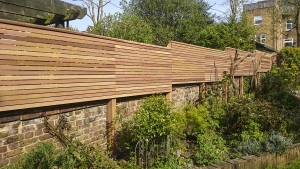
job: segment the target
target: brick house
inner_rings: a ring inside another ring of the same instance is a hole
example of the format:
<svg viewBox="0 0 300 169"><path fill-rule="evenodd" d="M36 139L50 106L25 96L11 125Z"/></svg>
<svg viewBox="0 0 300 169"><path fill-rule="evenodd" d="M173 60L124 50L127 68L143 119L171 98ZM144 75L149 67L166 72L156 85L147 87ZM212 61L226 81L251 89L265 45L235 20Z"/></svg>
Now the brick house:
<svg viewBox="0 0 300 169"><path fill-rule="evenodd" d="M278 51L286 46L297 46L297 35L296 31L293 26L292 18L288 15L288 11L291 11L292 8L286 5L284 5L277 0L265 0L263 1L261 0L255 3L246 4L243 6L250 23L252 22L254 25L256 33L255 38L256 36L256 41L260 43L275 49Z"/></svg>

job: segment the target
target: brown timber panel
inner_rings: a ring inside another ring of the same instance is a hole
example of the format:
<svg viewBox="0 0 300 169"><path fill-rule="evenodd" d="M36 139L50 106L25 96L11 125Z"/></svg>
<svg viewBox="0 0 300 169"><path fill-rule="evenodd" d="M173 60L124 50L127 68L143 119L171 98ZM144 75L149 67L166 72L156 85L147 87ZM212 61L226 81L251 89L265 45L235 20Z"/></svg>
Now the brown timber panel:
<svg viewBox="0 0 300 169"><path fill-rule="evenodd" d="M201 47L182 43L172 41L169 45L172 49L173 56L172 59L172 83L174 84L187 83L196 83L205 81L205 64L206 66L205 60L206 48Z"/></svg>
<svg viewBox="0 0 300 169"><path fill-rule="evenodd" d="M172 42L166 47L151 45L71 31L0 19L0 111L5 111L55 105L90 101L156 93L161 92L170 92L173 84L179 84L209 82L221 80L224 71L230 72L230 66L236 51L240 58L250 53L229 48L224 51L217 50L176 42ZM255 56L245 59L238 67L235 76L250 76L256 69L260 72L267 72L271 66L271 55L261 52L255 51ZM260 65L259 69L254 65Z"/></svg>
<svg viewBox="0 0 300 169"><path fill-rule="evenodd" d="M207 72L206 76L206 80L210 80L215 81L221 80L223 77L223 73L225 72L228 74L230 71L230 65L231 63L230 58L227 52L225 51L211 49L207 48L206 60L207 66L206 72Z"/></svg>
<svg viewBox="0 0 300 169"><path fill-rule="evenodd" d="M34 28L6 24L0 22L0 103L1 111L4 111L62 104L66 104L104 99L116 97L115 65L116 63L114 45L113 41L108 39L95 38L65 33L56 32Z"/></svg>
<svg viewBox="0 0 300 169"><path fill-rule="evenodd" d="M261 72L265 72L271 69L272 63L271 56L269 55L263 55L261 59L260 69L257 71Z"/></svg>
<svg viewBox="0 0 300 169"><path fill-rule="evenodd" d="M172 74L171 70L172 60L171 61L172 54L170 49L166 48L162 50L154 46L145 48L144 44L140 44L140 46L130 46L126 43L121 44L116 44L116 60L117 64L116 69L116 88L117 96L120 97L138 95L142 93L145 94L150 94L162 92L170 92L172 87L171 84L171 80Z"/></svg>

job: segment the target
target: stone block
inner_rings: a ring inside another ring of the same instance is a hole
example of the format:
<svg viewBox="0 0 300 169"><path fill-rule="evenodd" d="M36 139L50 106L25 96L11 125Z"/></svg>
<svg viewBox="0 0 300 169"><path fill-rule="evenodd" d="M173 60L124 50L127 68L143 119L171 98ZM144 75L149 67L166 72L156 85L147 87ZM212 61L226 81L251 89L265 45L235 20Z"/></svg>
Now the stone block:
<svg viewBox="0 0 300 169"><path fill-rule="evenodd" d="M13 150L19 148L19 142L14 142L16 143L12 143L7 145L10 150Z"/></svg>
<svg viewBox="0 0 300 169"><path fill-rule="evenodd" d="M36 130L35 131L35 136L39 136L43 134L43 130L42 129L38 129Z"/></svg>
<svg viewBox="0 0 300 169"><path fill-rule="evenodd" d="M18 146L22 147L36 143L37 143L38 139L38 137L33 138L20 141L20 145Z"/></svg>
<svg viewBox="0 0 300 169"><path fill-rule="evenodd" d="M0 138L2 139L8 136L9 134L6 132L0 132Z"/></svg>
<svg viewBox="0 0 300 169"><path fill-rule="evenodd" d="M19 125L20 127L21 122L19 121L15 122L13 122L12 125L13 130L14 129L18 129Z"/></svg>
<svg viewBox="0 0 300 169"><path fill-rule="evenodd" d="M17 134L19 135L15 135L7 138L6 140L6 144L10 144L21 140L23 139L23 135L21 134Z"/></svg>
<svg viewBox="0 0 300 169"><path fill-rule="evenodd" d="M49 139L53 136L47 133L46 133L44 134L40 136L39 135L39 140L42 141Z"/></svg>
<svg viewBox="0 0 300 169"><path fill-rule="evenodd" d="M18 155L22 153L22 148L18 148L18 149L13 150L6 153L5 152L5 157L8 158Z"/></svg>
<svg viewBox="0 0 300 169"><path fill-rule="evenodd" d="M22 133L25 133L30 131L34 131L35 130L34 125L30 125L28 126L23 126L22 129Z"/></svg>
<svg viewBox="0 0 300 169"><path fill-rule="evenodd" d="M16 128L14 129L10 129L8 132L9 137L10 136L15 135L18 133L18 129Z"/></svg>
<svg viewBox="0 0 300 169"><path fill-rule="evenodd" d="M29 133L25 133L24 136L25 139L32 138L34 136L34 132L27 132Z"/></svg>
<svg viewBox="0 0 300 169"><path fill-rule="evenodd" d="M36 128L39 129L45 128L45 124L43 123L38 123L40 124L36 124Z"/></svg>
<svg viewBox="0 0 300 169"><path fill-rule="evenodd" d="M0 149L0 153L8 152L7 151L7 146L5 145L6 146L1 146Z"/></svg>
<svg viewBox="0 0 300 169"><path fill-rule="evenodd" d="M25 147L24 150L27 152L33 148L37 146L37 143L33 144L32 144Z"/></svg>
<svg viewBox="0 0 300 169"><path fill-rule="evenodd" d="M77 120L76 122L76 126L81 126L82 124L82 120Z"/></svg>
<svg viewBox="0 0 300 169"><path fill-rule="evenodd" d="M9 159L9 163L12 164L17 162L19 158L19 156L15 156L10 158Z"/></svg>
<svg viewBox="0 0 300 169"><path fill-rule="evenodd" d="M9 159L4 159L6 160L0 160L0 166L4 166L8 165L9 161Z"/></svg>

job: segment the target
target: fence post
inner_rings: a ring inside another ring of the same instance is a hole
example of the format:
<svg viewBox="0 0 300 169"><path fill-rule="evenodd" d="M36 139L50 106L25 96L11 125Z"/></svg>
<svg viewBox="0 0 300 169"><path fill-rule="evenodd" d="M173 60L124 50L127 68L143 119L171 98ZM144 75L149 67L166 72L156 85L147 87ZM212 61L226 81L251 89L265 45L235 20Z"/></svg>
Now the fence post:
<svg viewBox="0 0 300 169"><path fill-rule="evenodd" d="M257 74L257 84L259 87L261 78L261 73L259 71Z"/></svg>
<svg viewBox="0 0 300 169"><path fill-rule="evenodd" d="M239 95L242 96L243 96L244 92L244 78L242 75L239 79Z"/></svg>
<svg viewBox="0 0 300 169"><path fill-rule="evenodd" d="M203 92L205 87L205 83L201 83L199 87L199 105L201 103L203 98L202 97Z"/></svg>
<svg viewBox="0 0 300 169"><path fill-rule="evenodd" d="M109 100L109 101L107 105L107 134L108 142L112 142L113 141L114 133L115 135L116 125L114 124L114 120L116 116L116 99L113 99Z"/></svg>
<svg viewBox="0 0 300 169"><path fill-rule="evenodd" d="M166 94L166 98L170 101L172 101L172 91L171 91Z"/></svg>

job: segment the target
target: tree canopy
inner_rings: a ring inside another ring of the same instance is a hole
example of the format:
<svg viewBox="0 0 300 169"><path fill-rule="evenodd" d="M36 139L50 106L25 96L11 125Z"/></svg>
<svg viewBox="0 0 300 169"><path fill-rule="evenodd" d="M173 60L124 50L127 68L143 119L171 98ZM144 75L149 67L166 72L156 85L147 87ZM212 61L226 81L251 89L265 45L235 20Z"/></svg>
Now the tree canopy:
<svg viewBox="0 0 300 169"><path fill-rule="evenodd" d="M118 38L157 45L166 46L169 42L171 40L218 49L225 49L225 47L233 47L245 50L252 50L254 47L254 29L248 25L247 17L240 17L239 22L235 19L230 19L226 22L216 23L213 18L215 17L209 13L210 5L203 0L150 0L122 0L120 5L124 12L113 15L107 15L99 22L95 26L91 33Z"/></svg>
<svg viewBox="0 0 300 169"><path fill-rule="evenodd" d="M129 13L136 16L140 18L150 25L150 26L154 31L153 31L155 39L154 38L153 44L162 45L164 46L168 44L170 40L175 40L183 42L183 38L186 34L190 34L194 32L202 29L206 26L213 23L213 19L208 12L209 8L208 4L202 0L163 0L165 1L157 0L128 0L130 1L123 0L121 3L125 13Z"/></svg>

